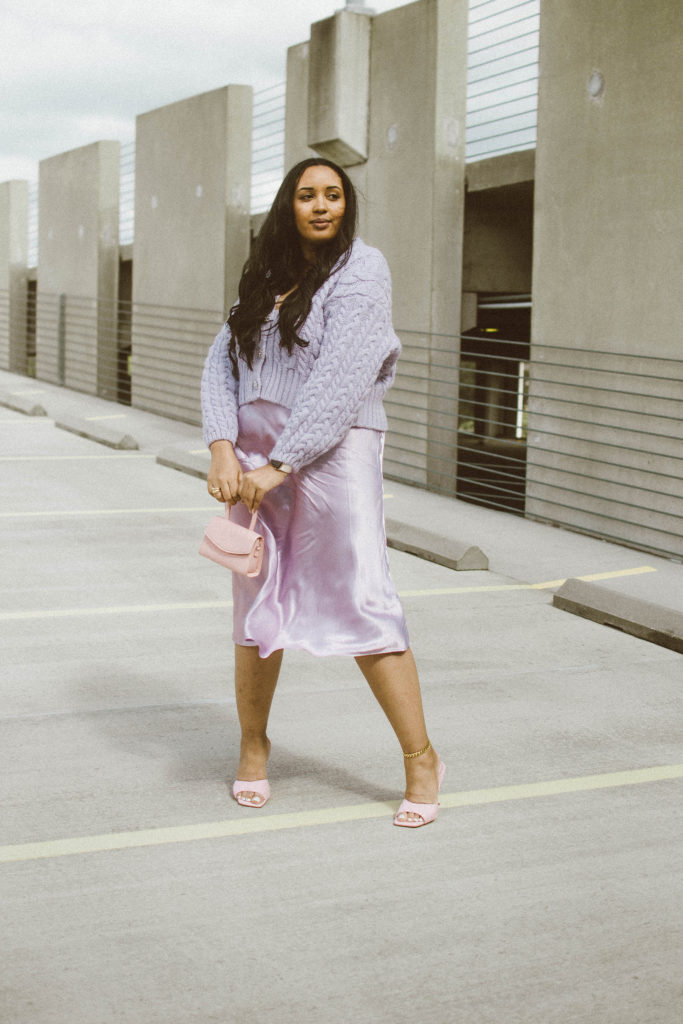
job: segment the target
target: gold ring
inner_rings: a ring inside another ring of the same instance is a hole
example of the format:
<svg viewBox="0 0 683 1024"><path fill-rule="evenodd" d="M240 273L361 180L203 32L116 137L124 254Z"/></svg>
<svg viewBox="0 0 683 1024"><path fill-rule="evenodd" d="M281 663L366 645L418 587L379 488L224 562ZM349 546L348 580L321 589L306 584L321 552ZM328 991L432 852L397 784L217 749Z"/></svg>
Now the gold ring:
<svg viewBox="0 0 683 1024"><path fill-rule="evenodd" d="M221 489L220 487L213 487L209 489L211 493L219 493Z"/></svg>

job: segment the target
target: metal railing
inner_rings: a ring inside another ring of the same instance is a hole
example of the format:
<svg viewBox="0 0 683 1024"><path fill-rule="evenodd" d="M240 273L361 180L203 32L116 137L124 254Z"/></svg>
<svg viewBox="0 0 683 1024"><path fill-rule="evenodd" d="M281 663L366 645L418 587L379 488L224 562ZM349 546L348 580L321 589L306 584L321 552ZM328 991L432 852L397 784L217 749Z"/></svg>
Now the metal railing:
<svg viewBox="0 0 683 1024"><path fill-rule="evenodd" d="M387 474L483 506L545 521L669 557L683 558L683 359L582 349L488 336L483 330L468 332L460 337L400 331L404 346L395 385L385 400L390 423L386 462Z"/></svg>
<svg viewBox="0 0 683 1024"><path fill-rule="evenodd" d="M132 244L134 239L135 187L135 141L120 145L119 211L119 245L123 246Z"/></svg>
<svg viewBox="0 0 683 1024"><path fill-rule="evenodd" d="M386 475L490 508L539 519L669 557L683 558L683 360L657 356L571 348L499 337L481 328L460 336L399 330L403 345L396 381L385 402L389 423L385 459ZM223 320L221 311L176 309L40 293L29 297L25 325L29 366L36 377L192 423L199 423L199 383L206 352ZM0 292L0 336L9 328L9 294Z"/></svg>
<svg viewBox="0 0 683 1024"><path fill-rule="evenodd" d="M540 0L470 0L468 31L468 63L466 156L469 161L535 147L536 141Z"/></svg>
<svg viewBox="0 0 683 1024"><path fill-rule="evenodd" d="M31 376L79 391L158 412L169 417L196 423L199 415L197 397L202 367L209 346L222 324L223 312L153 306L124 300L106 300L80 296L48 294L39 290L27 308L25 325L29 371ZM7 304L6 293L0 292L0 334L3 330L2 311Z"/></svg>
<svg viewBox="0 0 683 1024"><path fill-rule="evenodd" d="M37 266L38 260L38 194L39 192L38 181L31 181L28 186L28 240L27 263L28 267L33 267Z"/></svg>
<svg viewBox="0 0 683 1024"><path fill-rule="evenodd" d="M269 88L254 92L252 143L251 214L258 214L269 209L284 174L285 116L285 103L286 83L283 82Z"/></svg>

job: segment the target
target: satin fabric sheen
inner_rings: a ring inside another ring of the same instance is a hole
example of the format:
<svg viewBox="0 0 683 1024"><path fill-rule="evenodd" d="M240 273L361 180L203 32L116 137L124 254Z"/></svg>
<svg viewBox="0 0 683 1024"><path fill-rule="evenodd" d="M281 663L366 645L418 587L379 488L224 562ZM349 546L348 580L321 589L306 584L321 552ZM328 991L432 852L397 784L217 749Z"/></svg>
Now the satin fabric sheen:
<svg viewBox="0 0 683 1024"><path fill-rule="evenodd" d="M372 429L353 427L339 445L309 464L266 495L261 505L256 529L264 535L265 547L261 576L251 579L233 573L234 643L258 647L261 658L279 649L301 649L318 656L376 654L403 651L410 645L403 611L389 571L383 513L382 482L383 433ZM265 465L290 412L286 408L262 399L240 406L236 454L245 471ZM241 502L230 514L235 521L248 526L251 515Z"/></svg>

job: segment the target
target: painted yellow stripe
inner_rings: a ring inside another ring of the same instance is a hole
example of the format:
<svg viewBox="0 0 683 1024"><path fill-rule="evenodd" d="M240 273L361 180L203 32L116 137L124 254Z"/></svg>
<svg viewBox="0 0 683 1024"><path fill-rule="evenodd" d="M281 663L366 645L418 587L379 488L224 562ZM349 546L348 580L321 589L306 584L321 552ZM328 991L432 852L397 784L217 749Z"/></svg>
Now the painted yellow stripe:
<svg viewBox="0 0 683 1024"><path fill-rule="evenodd" d="M229 820L45 841L4 846L0 847L0 863L21 862L41 859L221 838L295 828L306 828L389 816L396 808L395 803L377 802L280 814L263 814L251 811L235 812L241 816ZM683 764L659 766L618 772L475 790L441 794L440 799L441 808L463 807L607 789L683 778Z"/></svg>
<svg viewBox="0 0 683 1024"><path fill-rule="evenodd" d="M581 581L592 582L596 581L631 576L658 571L654 567L646 566L640 566L640 567L597 573L575 577ZM559 587L566 582L566 578L557 580L534 584L531 585L532 589L542 589Z"/></svg>
<svg viewBox="0 0 683 1024"><path fill-rule="evenodd" d="M146 514L204 512L217 512L216 505L204 505L193 507L168 507L146 508L100 509L66 510L50 509L48 514L45 509L34 511L12 512L0 512L0 518L27 518L34 517L53 518L59 516L86 516L109 515L129 515Z"/></svg>
<svg viewBox="0 0 683 1024"><path fill-rule="evenodd" d="M652 782L683 779L683 763L584 776L507 786L440 795L440 803L442 807L472 806L504 801L525 799L614 788Z"/></svg>
<svg viewBox="0 0 683 1024"><path fill-rule="evenodd" d="M189 454L207 454L209 453L209 449L205 447L204 448L191 450L190 449Z"/></svg>
<svg viewBox="0 0 683 1024"><path fill-rule="evenodd" d="M108 454L85 455L81 454L63 455L30 455L8 456L0 456L0 461L3 462L15 461L19 462L36 461L68 461L91 460L138 459L156 459L155 455L150 453L121 451L116 453ZM28 513L11 513L15 515L22 515ZM45 419L40 422L47 422Z"/></svg>
<svg viewBox="0 0 683 1024"><path fill-rule="evenodd" d="M15 418L1 419L0 424L10 425L14 425L14 424L23 426L29 423L47 425L52 427L52 421L45 417L37 416L27 416L23 413L17 412Z"/></svg>
<svg viewBox="0 0 683 1024"><path fill-rule="evenodd" d="M519 584L507 584L474 586L451 588L440 588L407 590L399 591L399 596L403 598L413 597L440 596L446 596L463 594L528 590L532 589L533 585L521 583Z"/></svg>
<svg viewBox="0 0 683 1024"><path fill-rule="evenodd" d="M87 421L97 421L119 419L127 418L127 414L121 414L110 414L104 415L90 416L83 418Z"/></svg>
<svg viewBox="0 0 683 1024"><path fill-rule="evenodd" d="M0 621L10 621L110 615L151 613L173 611L185 611L210 609L231 608L233 604L231 600L221 601L205 601L149 604L57 609L0 612Z"/></svg>
<svg viewBox="0 0 683 1024"><path fill-rule="evenodd" d="M399 592L401 597L436 596L444 596L458 594L529 590L549 589L561 586L567 580L564 578L556 580L532 584L527 583L499 584L452 588L438 588L421 590L403 591ZM577 577L572 577L585 581L590 581L624 577L658 571L654 568L647 565L633 568Z"/></svg>
<svg viewBox="0 0 683 1024"><path fill-rule="evenodd" d="M10 394L16 396L21 396L41 394L46 394L45 389L25 389L21 390L10 391Z"/></svg>
<svg viewBox="0 0 683 1024"><path fill-rule="evenodd" d="M139 605L128 605L57 609L8 611L0 613L0 621L42 619L127 614L152 613L166 611L186 611L227 608L232 607L232 602L220 600ZM399 591L400 598L451 596L466 594L508 591L532 590L545 587L547 584L503 584L453 588L440 588ZM620 576L647 571L657 571L649 567L640 567L639 569L618 571L613 575ZM168 510L155 511L197 511L185 509ZM600 578L609 578L610 574L600 574ZM554 581L552 585L558 585L565 581ZM583 580L590 577L578 577Z"/></svg>

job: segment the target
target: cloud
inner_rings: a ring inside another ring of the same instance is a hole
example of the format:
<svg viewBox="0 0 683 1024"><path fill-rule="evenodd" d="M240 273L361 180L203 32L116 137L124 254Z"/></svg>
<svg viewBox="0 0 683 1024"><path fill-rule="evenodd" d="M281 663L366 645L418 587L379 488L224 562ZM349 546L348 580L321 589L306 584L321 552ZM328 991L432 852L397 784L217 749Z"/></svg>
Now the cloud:
<svg viewBox="0 0 683 1024"><path fill-rule="evenodd" d="M0 182L33 163L37 177L37 160L104 138L132 139L136 114L231 83L249 84L261 89L285 80L286 47L308 39L311 22L327 17L343 6L342 0L172 0L67 0L55 5L54 0L3 0L0 11L0 60L2 64L2 92L0 96ZM372 5L379 11L400 5L394 0L382 0Z"/></svg>

